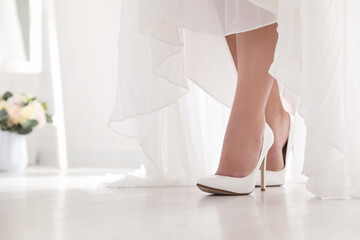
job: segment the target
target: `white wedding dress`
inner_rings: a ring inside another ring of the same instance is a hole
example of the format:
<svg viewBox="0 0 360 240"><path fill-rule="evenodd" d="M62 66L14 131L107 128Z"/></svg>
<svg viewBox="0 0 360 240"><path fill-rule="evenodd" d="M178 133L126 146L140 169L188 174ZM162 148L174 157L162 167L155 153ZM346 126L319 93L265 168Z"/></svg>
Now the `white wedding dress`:
<svg viewBox="0 0 360 240"><path fill-rule="evenodd" d="M254 29L277 22L279 35L274 61L269 71L279 82L282 100L288 111L299 114L297 118L305 122L298 121L296 132L296 147L288 171L294 178L301 173L308 176L306 188L319 197L360 197L360 72L359 68L360 60L360 2L355 0L168 0L123 0L119 44L119 79L116 101L108 125L118 133L136 139L144 151L143 170L113 178L110 187L182 185L194 184L197 178L213 174L218 164L222 142L236 87L236 70L224 36ZM307 128L304 154L305 129L304 124Z"/></svg>

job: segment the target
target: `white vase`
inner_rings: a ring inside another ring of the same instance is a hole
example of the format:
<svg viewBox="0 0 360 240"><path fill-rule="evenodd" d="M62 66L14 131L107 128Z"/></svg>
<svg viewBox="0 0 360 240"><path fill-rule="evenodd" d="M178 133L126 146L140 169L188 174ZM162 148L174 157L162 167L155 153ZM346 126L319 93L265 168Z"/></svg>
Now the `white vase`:
<svg viewBox="0 0 360 240"><path fill-rule="evenodd" d="M0 171L5 172L19 172L23 171L26 167L28 163L28 157L26 140L26 136L11 132L5 131L0 131Z"/></svg>

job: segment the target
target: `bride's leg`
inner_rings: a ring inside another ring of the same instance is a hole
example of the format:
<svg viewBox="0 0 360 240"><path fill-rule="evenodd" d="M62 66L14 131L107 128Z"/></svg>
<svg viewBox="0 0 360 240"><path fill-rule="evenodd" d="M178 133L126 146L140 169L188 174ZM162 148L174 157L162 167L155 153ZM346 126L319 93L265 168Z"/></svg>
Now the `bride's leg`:
<svg viewBox="0 0 360 240"><path fill-rule="evenodd" d="M268 74L268 70L273 60L274 52L277 40L276 23L262 28L242 33L236 34L237 61L238 63L238 79L235 96L224 140L221 155L219 166L216 174L237 177L243 177L248 175L255 167L257 163L261 148L265 121L265 110L267 101L274 81L272 77Z"/></svg>
<svg viewBox="0 0 360 240"><path fill-rule="evenodd" d="M267 170L274 170L274 171L282 169L284 166L283 160L282 149L287 139L289 131L289 117L282 104L280 98L278 86L276 80L274 80L268 100L267 99L265 114L266 121L272 129L275 136L275 140L273 145L268 153L267 164ZM237 57L236 38L236 34L225 36L231 53L236 66L237 68Z"/></svg>
<svg viewBox="0 0 360 240"><path fill-rule="evenodd" d="M289 132L289 127L290 121L288 113L285 110L281 102L277 82L274 80L273 86L268 100L267 102L265 114L266 116L266 121L272 129L274 133L275 140L273 145L270 149L268 153L267 162L267 167L266 165L267 170L271 170L275 171L280 170L284 167L283 156L282 150L287 140Z"/></svg>
<svg viewBox="0 0 360 240"><path fill-rule="evenodd" d="M276 80L274 79L270 94L266 104L265 115L266 121L269 125L273 131L275 136L275 140L273 145L269 151L267 160L266 169L275 171L283 168L284 166L282 151L282 149L285 144L289 134L289 116L285 110L281 102L280 98L279 89ZM226 40L229 46L230 51L237 68L236 34L226 36Z"/></svg>

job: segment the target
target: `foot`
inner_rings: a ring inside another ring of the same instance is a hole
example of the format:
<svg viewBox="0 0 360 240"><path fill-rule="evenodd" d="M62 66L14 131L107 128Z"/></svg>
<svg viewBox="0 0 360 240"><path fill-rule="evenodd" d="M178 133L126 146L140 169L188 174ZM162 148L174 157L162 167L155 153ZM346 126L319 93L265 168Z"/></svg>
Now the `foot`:
<svg viewBox="0 0 360 240"><path fill-rule="evenodd" d="M216 175L219 175L235 177L246 177L254 170L258 162L262 145L265 123L265 119L253 120L255 119L236 119L236 124L232 124L231 117L225 135L219 166Z"/></svg>
<svg viewBox="0 0 360 240"><path fill-rule="evenodd" d="M284 168L284 158L282 150L287 141L289 133L290 119L289 114L285 111L281 114L277 115L267 118L267 122L273 131L274 135L274 143L270 149L267 156L267 162L266 169L272 171L278 171Z"/></svg>

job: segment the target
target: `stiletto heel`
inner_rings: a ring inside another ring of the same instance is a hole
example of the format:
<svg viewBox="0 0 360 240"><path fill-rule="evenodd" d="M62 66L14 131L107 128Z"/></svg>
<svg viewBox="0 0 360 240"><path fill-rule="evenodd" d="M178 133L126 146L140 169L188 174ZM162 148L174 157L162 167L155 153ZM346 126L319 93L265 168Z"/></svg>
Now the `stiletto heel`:
<svg viewBox="0 0 360 240"><path fill-rule="evenodd" d="M245 177L234 177L218 175L211 175L208 177L199 179L197 182L197 187L204 192L225 195L245 195L249 194L253 191L255 187L256 181L258 177L260 165L262 170L262 190L265 190L265 178L266 160L266 156L268 151L272 145L274 140L274 136L272 131L268 124L265 124L265 127L263 139L262 146L257 164L253 171L249 175Z"/></svg>
<svg viewBox="0 0 360 240"><path fill-rule="evenodd" d="M278 171L274 171L266 170L266 166L265 169L265 176L267 180L267 187L275 187L283 185L285 183L286 167L286 163L289 161L290 155L293 151L294 147L295 135L295 117L291 114L289 113L290 124L289 129L289 134L288 139L283 148L283 154L284 168ZM262 187L262 179L258 177L256 185L256 187Z"/></svg>
<svg viewBox="0 0 360 240"><path fill-rule="evenodd" d="M266 187L265 180L265 175L266 165L266 161L267 157L265 157L262 163L260 168L261 170L261 191L265 191Z"/></svg>

